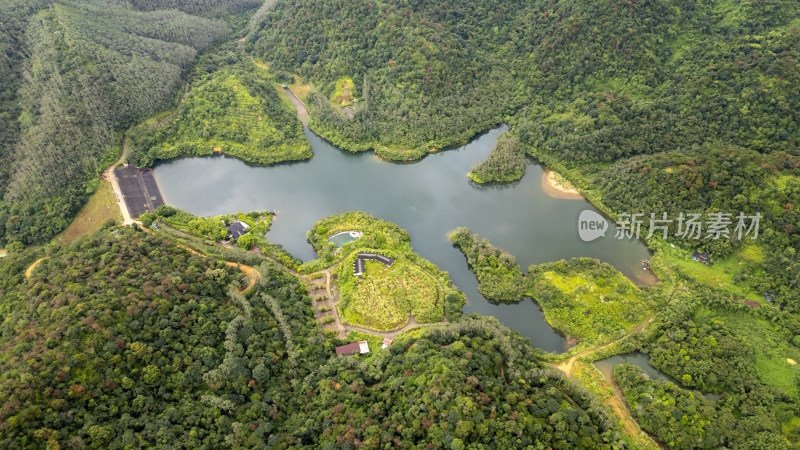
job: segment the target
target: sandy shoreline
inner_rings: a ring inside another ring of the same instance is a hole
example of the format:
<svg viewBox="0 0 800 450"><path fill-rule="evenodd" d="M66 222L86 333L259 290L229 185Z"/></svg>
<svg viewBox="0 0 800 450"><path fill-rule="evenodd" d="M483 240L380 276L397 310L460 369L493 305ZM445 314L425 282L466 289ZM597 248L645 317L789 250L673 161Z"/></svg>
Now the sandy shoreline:
<svg viewBox="0 0 800 450"><path fill-rule="evenodd" d="M572 187L568 187L560 183L556 178L557 174L549 169L545 168L541 178L541 184L545 193L554 198L569 199L584 199L584 197L580 192L580 191Z"/></svg>

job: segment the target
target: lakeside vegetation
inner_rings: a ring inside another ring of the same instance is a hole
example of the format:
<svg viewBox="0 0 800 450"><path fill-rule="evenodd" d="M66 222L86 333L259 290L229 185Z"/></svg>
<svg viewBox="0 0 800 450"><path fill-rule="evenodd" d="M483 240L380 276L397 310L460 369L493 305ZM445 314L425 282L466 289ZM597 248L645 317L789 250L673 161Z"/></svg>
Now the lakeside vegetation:
<svg viewBox="0 0 800 450"><path fill-rule="evenodd" d="M543 308L544 314L549 324L566 335L580 337L582 341L595 344L606 342L623 336L656 312L658 303L664 301L659 292L636 286L616 269L609 265L590 258L575 258L570 260L531 266L527 272L529 294Z"/></svg>
<svg viewBox="0 0 800 450"><path fill-rule="evenodd" d="M487 158L472 170L469 174L470 179L478 183L503 182L508 182L520 179L525 173L527 162L524 151L521 147L517 138L510 134L504 133L498 140L495 147Z"/></svg>
<svg viewBox="0 0 800 450"><path fill-rule="evenodd" d="M532 297L540 306L548 323L558 331L568 336L580 338L581 342L587 344L601 344L623 336L654 313L658 303L663 303L663 292L636 287L632 282L610 265L588 258L576 258L571 260L530 266L527 274L523 273L512 255L494 246L462 226L451 233L450 239L464 254L479 283L478 291L490 301L503 302L517 302L526 297Z"/></svg>
<svg viewBox="0 0 800 450"><path fill-rule="evenodd" d="M270 211L252 211L245 214L241 212L208 218L197 217L189 213L167 205L162 205L153 213L145 213L139 218L144 226L150 228L153 224L158 225L159 222L189 235L202 239L210 245L220 241L227 241L231 244L246 250L257 248L263 255L271 257L287 267L295 269L300 267L301 262L286 251L278 244L270 243L266 237L274 217ZM249 227L239 239L229 238L229 231L227 227L237 221L245 223Z"/></svg>
<svg viewBox="0 0 800 450"><path fill-rule="evenodd" d="M718 285L722 279L732 281L743 268L739 261L756 261L763 257L756 247L746 247L734 254L731 262L720 262L720 267L710 267L695 261L669 267L686 254L667 245L654 260L657 272L668 271L669 276L654 287L637 287L612 267L587 258L530 266L528 273L509 277L526 286L524 295L531 296L541 305L548 323L563 333L581 338L583 353L595 360L621 353L639 350L647 354L652 365L674 379L679 384L650 380L633 366L617 365L613 381L619 384L633 414L643 429L665 444L678 448L749 448L761 440L776 448L786 448L800 441L800 405L798 393L800 374L797 364L800 353L800 322L794 313L762 300L762 307L755 308L730 295L737 283ZM453 233L480 282L499 287L497 276L516 273L517 267L499 264L498 256L505 253L465 229ZM596 375L587 374L579 363L574 375L595 390L599 388ZM712 402L690 389L719 394L720 399ZM634 335L628 333L651 318L655 321ZM615 342L608 349L602 343Z"/></svg>
<svg viewBox="0 0 800 450"><path fill-rule="evenodd" d="M223 48L214 53L204 56L199 63L190 89L174 117L154 118L131 129L127 134L130 151L129 161L140 166L151 166L155 161L187 155L196 156L218 154L230 155L250 163L266 165L311 158L313 154L290 101L276 89L278 82L275 77L264 71L256 72L251 63L243 61L234 48Z"/></svg>
<svg viewBox="0 0 800 450"><path fill-rule="evenodd" d="M481 240L477 235L471 233L468 228L461 227L450 233L449 239L464 254L471 269L475 274L479 282L478 290L481 295L492 301L505 302L516 302L521 300L528 290L527 280L516 261L515 256L493 246L485 239Z"/></svg>

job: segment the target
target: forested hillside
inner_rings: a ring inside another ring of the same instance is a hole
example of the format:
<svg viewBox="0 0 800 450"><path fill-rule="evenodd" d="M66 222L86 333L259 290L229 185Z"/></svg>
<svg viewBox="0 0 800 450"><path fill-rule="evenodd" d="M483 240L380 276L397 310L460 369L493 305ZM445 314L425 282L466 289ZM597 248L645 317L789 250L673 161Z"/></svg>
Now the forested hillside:
<svg viewBox="0 0 800 450"><path fill-rule="evenodd" d="M502 447L601 448L620 443L618 431L592 396L556 372L542 368L530 343L492 319L472 317L398 338L388 350L372 349L378 355L369 362L352 357L338 357L315 323L306 284L253 254L235 253L257 267L260 276L254 288L240 294L241 272L217 259L197 255L175 245L170 234L111 227L67 247L49 246L47 256L27 279L22 273L30 262L27 253L0 259L1 280L0 365L0 448L50 447L112 447L179 445L186 447L333 446L406 446L426 443L460 449L473 442Z"/></svg>
<svg viewBox="0 0 800 450"><path fill-rule="evenodd" d="M207 155L218 153L234 156L248 162L264 165L310 158L313 154L291 102L276 89L279 84L274 75L257 67L238 52L229 42L200 58L192 75L192 82L178 110L168 117L156 117L131 128L127 133L128 161L140 166L151 166L154 161L185 155Z"/></svg>
<svg viewBox="0 0 800 450"><path fill-rule="evenodd" d="M379 0L354 4L340 0L280 2L263 18L260 35L252 34L249 47L254 54L281 69L294 71L314 82L325 98L333 95L336 80L346 76L355 82L355 117L350 121L330 103L312 101L317 128L353 150L376 145L440 147L510 118L528 120L525 142L562 155L564 159L612 161L622 156L673 149L677 145L723 140L764 150L796 148L798 123L797 63L800 34L796 4L715 0L674 3L663 1L632 2L568 1L546 2L518 2L507 0L479 0L452 2L406 2Z"/></svg>
<svg viewBox="0 0 800 450"><path fill-rule="evenodd" d="M141 11L129 8L126 2L111 0L79 0L48 2L3 2L0 18L3 22L0 73L3 77L0 101L0 131L3 135L0 161L0 246L14 241L26 244L43 242L65 227L96 185L96 175L118 157L117 132L168 106L179 88L184 71L192 64L198 52L231 32L225 22L200 17L171 9L177 2L133 2ZM255 6L253 1L229 1L181 2L187 11L197 14L214 15L235 4L234 10Z"/></svg>

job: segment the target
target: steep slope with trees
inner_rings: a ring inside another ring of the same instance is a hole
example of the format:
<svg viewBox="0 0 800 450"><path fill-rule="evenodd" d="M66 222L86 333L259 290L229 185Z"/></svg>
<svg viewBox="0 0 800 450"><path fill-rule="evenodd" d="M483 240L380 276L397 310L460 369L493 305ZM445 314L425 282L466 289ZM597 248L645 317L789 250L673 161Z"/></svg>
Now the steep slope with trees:
<svg viewBox="0 0 800 450"><path fill-rule="evenodd" d="M387 442L400 447L427 443L461 449L473 442L508 447L532 445L556 448L605 448L619 443L618 431L593 396L540 364L530 343L492 319L472 317L435 329L431 328L400 337L388 350L372 349L377 356L369 362L350 356L335 357L333 342L325 339L315 322L306 284L251 253L245 258L262 260L255 288L238 294L242 273L215 258L194 254L173 243L169 232L146 232L113 226L66 247L52 246L28 278L21 276L36 254L25 253L1 259L0 386L0 444L4 449L42 446L119 448L181 444L186 447L257 446L379 446Z"/></svg>
<svg viewBox="0 0 800 450"><path fill-rule="evenodd" d="M225 23L172 10L137 11L126 8L125 3L109 0L96 1L80 0L73 2L12 2L3 5L4 30L0 44L5 57L0 68L3 75L1 129L3 146L0 153L0 246L12 241L25 244L42 242L64 228L97 184L96 175L118 157L116 132L169 105L181 83L183 72L194 62L197 52L231 32ZM204 2L191 8L192 12L213 13L223 4L239 3L244 7L254 2Z"/></svg>

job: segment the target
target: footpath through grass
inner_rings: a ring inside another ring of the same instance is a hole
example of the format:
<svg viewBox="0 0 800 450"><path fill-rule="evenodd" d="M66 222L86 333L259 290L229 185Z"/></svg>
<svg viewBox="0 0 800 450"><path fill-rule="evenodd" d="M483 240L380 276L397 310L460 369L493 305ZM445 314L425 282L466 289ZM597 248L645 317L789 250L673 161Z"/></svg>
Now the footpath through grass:
<svg viewBox="0 0 800 450"><path fill-rule="evenodd" d="M94 233L100 229L106 221L112 220L118 225L123 219L116 198L109 182L101 180L96 191L90 198L69 226L64 231L53 239L60 244L70 244L82 236Z"/></svg>

